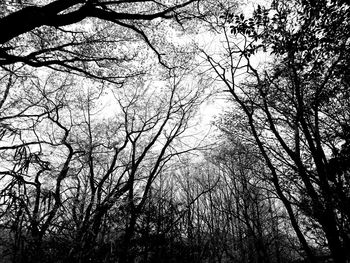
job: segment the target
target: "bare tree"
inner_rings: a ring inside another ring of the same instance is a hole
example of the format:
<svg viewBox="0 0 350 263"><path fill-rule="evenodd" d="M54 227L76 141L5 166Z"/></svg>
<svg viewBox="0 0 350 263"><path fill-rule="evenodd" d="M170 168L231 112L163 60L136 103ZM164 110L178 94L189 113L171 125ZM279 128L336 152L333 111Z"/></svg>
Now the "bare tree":
<svg viewBox="0 0 350 263"><path fill-rule="evenodd" d="M12 122L23 138L21 143L15 144L11 140L6 141L10 146L1 147L2 154L8 154L9 167L1 173L7 177L2 179L6 183L2 189L3 226L6 231L12 231L25 246L12 251L16 261L26 253L30 262L50 260L54 255L60 258L82 262L89 260L110 260L118 258L123 262L133 262L138 249L134 242L138 221L143 214L154 182L173 158L190 151L195 147L187 142L190 120L202 99L202 89L187 90L186 81L173 76L145 87L142 79L134 82L113 95L113 91L97 85L84 86L78 91L71 90L65 81L55 88L56 80L44 87L37 83L42 104L35 105L46 109L40 118L36 115L21 115L20 118L27 118L29 122L39 119L27 132L25 128ZM113 106L108 110L98 105L106 99ZM101 120L101 111L111 116ZM11 230L11 224L17 224L15 229ZM66 249L69 253L59 254ZM109 96L103 95L107 91Z"/></svg>
<svg viewBox="0 0 350 263"><path fill-rule="evenodd" d="M72 84L68 78L61 79L59 95L52 85L52 75L43 83L36 79L30 79L29 84L30 93L34 97L26 97L22 94L29 91L17 89L17 93L9 92L4 97L3 102L1 123L4 127L3 132L1 151L3 165L1 172L2 177L1 188L2 208L1 225L5 232L14 240L13 259L14 263L23 256L23 251L27 251L27 256L29 260L33 259L40 248L43 237L51 225L62 203L61 195L62 181L67 177L70 164L75 153L71 145L67 140L70 131L60 121L60 111L67 101L63 97L59 102L55 101L55 95L62 96ZM49 159L49 152L58 152L59 164ZM43 182L45 178L55 178L53 182L47 183Z"/></svg>

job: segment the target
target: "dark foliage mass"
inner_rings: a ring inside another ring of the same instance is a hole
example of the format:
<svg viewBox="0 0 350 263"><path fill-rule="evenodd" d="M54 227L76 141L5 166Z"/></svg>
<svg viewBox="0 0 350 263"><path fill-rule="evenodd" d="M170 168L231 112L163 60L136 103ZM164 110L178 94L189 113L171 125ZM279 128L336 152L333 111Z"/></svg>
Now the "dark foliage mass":
<svg viewBox="0 0 350 263"><path fill-rule="evenodd" d="M232 76L228 77L220 71L225 65L215 62L210 56L208 59L220 78L224 81L239 109L245 115L244 120L254 141L266 163L270 174L270 179L278 196L283 203L295 233L309 261L318 262L305 231L309 229L313 238L320 240L318 229L325 241L324 245L334 262L347 262L349 258L349 184L348 150L349 110L349 20L350 16L349 7L345 2L331 1L318 1L284 2L274 1L270 9L258 6L251 18L229 14L223 17L230 26L231 34L240 35L244 40L243 48L233 44L231 38L226 38L229 52L228 57L239 63L230 69ZM253 66L252 56L261 51L275 54L275 58L267 68L263 69ZM246 80L236 84L234 80L240 69L246 69ZM304 226L298 218L300 212L307 222Z"/></svg>
<svg viewBox="0 0 350 263"><path fill-rule="evenodd" d="M270 6L255 5L252 13L243 15L237 2L200 0L174 1L48 0L9 1L0 4L0 262L27 263L44 262L122 262L258 263L327 262L346 263L350 261L350 37L350 5L343 0L291 1L273 0ZM216 121L215 143L205 144L199 136L196 115L209 92L208 86L225 91L228 106ZM217 40L217 47L206 49L175 38L200 33L204 31Z"/></svg>

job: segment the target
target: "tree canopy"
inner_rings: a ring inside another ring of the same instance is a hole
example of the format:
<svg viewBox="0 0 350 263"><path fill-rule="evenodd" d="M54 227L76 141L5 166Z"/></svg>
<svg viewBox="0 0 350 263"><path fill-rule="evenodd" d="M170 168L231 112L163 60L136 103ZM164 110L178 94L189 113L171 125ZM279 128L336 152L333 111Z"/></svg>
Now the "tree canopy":
<svg viewBox="0 0 350 263"><path fill-rule="evenodd" d="M50 262L189 262L193 263L256 262L270 263L321 262L345 263L349 261L350 231L350 152L350 99L349 83L350 5L344 0L300 1L275 0L265 5L255 3L248 8L244 3L227 0L214 1L208 0L115 1L109 0L17 0L0 3L0 172L0 258L5 262L21 263ZM218 104L224 103L223 110L207 127L202 122L205 107L213 101Z"/></svg>
<svg viewBox="0 0 350 263"><path fill-rule="evenodd" d="M57 70L82 74L97 79L121 83L122 79L143 72L129 72L121 71L115 66L128 67L125 63L135 60L136 52L142 49L151 49L161 63L170 67L174 67L162 58L164 51L155 30L161 24L161 20L171 20L181 26L186 20L203 15L199 11L200 1L107 1L82 1L58 0L56 1L28 1L6 2L2 4L3 11L0 20L0 27L2 34L0 38L1 49L0 56L0 65L5 66L22 63L35 67L49 67ZM134 46L134 50L130 47Z"/></svg>

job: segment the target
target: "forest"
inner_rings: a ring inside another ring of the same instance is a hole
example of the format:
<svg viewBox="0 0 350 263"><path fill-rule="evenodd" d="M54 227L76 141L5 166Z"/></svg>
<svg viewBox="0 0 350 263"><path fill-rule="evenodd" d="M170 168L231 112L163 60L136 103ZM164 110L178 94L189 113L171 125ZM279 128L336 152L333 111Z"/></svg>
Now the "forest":
<svg viewBox="0 0 350 263"><path fill-rule="evenodd" d="M1 0L0 9L0 263L7 263L232 263L350 263L350 4L344 0L273 0L269 1L225 0Z"/></svg>

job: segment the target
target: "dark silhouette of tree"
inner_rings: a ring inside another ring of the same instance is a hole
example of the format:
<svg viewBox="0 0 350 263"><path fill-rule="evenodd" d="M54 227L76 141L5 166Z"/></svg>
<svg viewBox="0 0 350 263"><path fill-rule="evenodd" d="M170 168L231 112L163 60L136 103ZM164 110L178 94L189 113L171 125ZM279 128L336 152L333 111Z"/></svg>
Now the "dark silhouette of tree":
<svg viewBox="0 0 350 263"><path fill-rule="evenodd" d="M102 94L109 89L98 86L80 87L79 91L72 90L69 78L63 78L60 83L58 74L52 75L43 83L39 81L30 87L34 98L23 99L22 94L10 95L4 105L13 115L7 117L11 122L4 132L0 150L3 158L1 190L1 229L10 236L7 241L9 254L15 263L25 259L29 262L49 262L55 256L61 260L81 262L118 259L122 262L133 262L136 255L134 241L138 222L148 201L149 193L154 181L172 159L194 149L182 141L182 137L187 130L190 120L201 100L201 89L187 91L183 83L174 77L162 81L162 90L157 90L160 85L145 87L142 79L118 91L112 101L113 93L110 89L109 98L115 105L109 113L116 112L108 118L101 118L101 111L109 112L99 106L100 102L107 99ZM113 235L112 242L119 242L118 246L104 240ZM11 128L16 132L10 133Z"/></svg>
<svg viewBox="0 0 350 263"><path fill-rule="evenodd" d="M135 62L143 59L141 52L150 52L149 60L158 60L162 65L170 68L175 66L167 56L171 47L164 42L165 38L159 35L163 27L169 26L163 21L170 20L180 27L193 18L203 16L199 12L200 1L196 0L184 1L116 1L75 0L37 1L27 0L20 3L6 1L0 6L4 10L0 19L0 26L2 34L0 38L0 66L7 68L11 65L26 65L37 68L44 67L92 78L96 80L113 82L122 85L126 78L144 74L149 69L133 67Z"/></svg>
<svg viewBox="0 0 350 263"><path fill-rule="evenodd" d="M168 6L164 4L153 1L118 1L80 0L66 1L68 0L56 0L45 4L35 3L35 1L26 2L18 5L22 7L18 10L5 15L0 21L0 28L3 33L0 39L0 43L3 44L20 35L29 32L38 27L46 26L55 27L55 28L74 24L91 17L112 22L121 25L132 28L133 26L127 23L124 24L122 21L139 20L152 20L156 18L174 18L179 20L187 16L185 13L181 15L180 9L187 6L197 0L183 1L179 3L172 3ZM129 11L130 7L133 7L137 10ZM141 10L136 9L141 8Z"/></svg>
<svg viewBox="0 0 350 263"><path fill-rule="evenodd" d="M0 256L7 262L192 262L261 262L266 263L331 261L341 263L349 261L350 230L349 129L349 71L350 7L345 1L273 1L268 8L257 5L249 17L236 13L237 2L193 0L180 1L28 0L24 1L4 1L0 6L0 203ZM202 142L189 133L194 116L205 98L208 82L203 79L215 80L212 84L224 85L231 104L215 123L218 133L210 147L200 147ZM196 49L172 38L178 33L193 32L208 25L216 35L218 46L203 52L211 70L195 75L204 64L197 65Z"/></svg>
<svg viewBox="0 0 350 263"><path fill-rule="evenodd" d="M1 141L0 228L5 233L0 246L4 248L4 258L16 262L30 262L75 261L79 262L115 260L122 262L132 262L139 258L137 241L139 220L143 216L154 181L172 159L193 149L181 141L201 97L201 91L193 89L187 90L179 80L189 66L193 51L187 48L183 57L181 47L167 40L164 35L171 26L182 32L185 22L201 15L200 1L30 1L6 1L0 5L0 27L3 33L0 42L1 89L0 108ZM114 110L116 117L105 120L98 110L97 104L107 100L106 90L116 97ZM156 73L158 81L155 87L146 88L149 84ZM182 66L183 72L173 69ZM166 70L159 70L159 62ZM172 26L164 21L173 21Z"/></svg>
<svg viewBox="0 0 350 263"><path fill-rule="evenodd" d="M4 232L9 235L9 240L13 239L14 248L11 252L14 262L21 261L24 255L30 260L39 251L44 235L52 226L54 220L63 202L61 194L63 180L67 177L73 157L76 153L68 140L69 130L59 121L59 113L67 101L62 96L60 101L56 103L54 97L55 91L52 87L52 74L44 84L38 80L31 79L30 86L23 89L17 89L16 94L11 90L3 97L1 127L2 125L2 138L1 155L3 164L1 168L1 194L3 210L1 214L1 226ZM67 78L60 79L56 78L57 83L61 86L59 96L66 93L71 84L71 80ZM60 165L47 159L47 155L49 151L65 153L56 157L60 159ZM27 82L17 77L11 84L8 90L15 89L20 85ZM51 178L56 178L49 183L45 183L43 178ZM10 82L12 75L5 78ZM27 98L24 94L31 95Z"/></svg>
<svg viewBox="0 0 350 263"><path fill-rule="evenodd" d="M285 206L292 225L309 261L316 262L315 255L308 242L310 234L296 217L300 210L310 221L317 222L308 229L320 230L327 241L327 245L334 262L345 262L349 257L347 250L349 229L344 224L348 225L349 219L348 199L349 191L347 176L348 170L343 166L338 171L331 166L343 159L347 148L348 107L349 19L349 9L346 3L335 1L292 2L274 1L269 10L258 5L251 18L246 18L242 15L226 14L222 16L224 23L222 27L226 46L225 62L220 61L207 54L207 58L217 75L226 86L237 106L237 110L246 116L240 120L247 126L252 138L258 146L271 174L270 180L274 185L275 191ZM266 67L257 67L253 57L264 52L274 53L274 60ZM245 74L246 78L242 79L240 74Z"/></svg>

